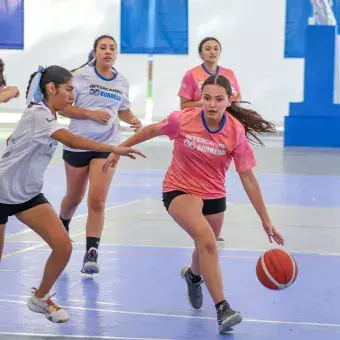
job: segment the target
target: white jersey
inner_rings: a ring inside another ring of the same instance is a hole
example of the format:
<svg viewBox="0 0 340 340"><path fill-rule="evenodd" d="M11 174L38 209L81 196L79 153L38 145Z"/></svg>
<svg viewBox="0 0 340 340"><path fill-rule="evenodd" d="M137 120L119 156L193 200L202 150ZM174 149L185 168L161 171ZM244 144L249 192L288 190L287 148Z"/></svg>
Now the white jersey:
<svg viewBox="0 0 340 340"><path fill-rule="evenodd" d="M111 79L104 78L99 74L94 66L87 66L75 71L73 80L75 97L75 106L83 109L94 110L101 110L110 113L111 117L107 125L105 125L90 119L71 119L68 130L73 133L102 143L114 145L120 144L120 127L118 117L118 111L126 110L130 108L129 95L129 82L117 71ZM64 146L64 150L78 152L91 150L77 150Z"/></svg>
<svg viewBox="0 0 340 340"><path fill-rule="evenodd" d="M58 124L48 107L42 103L39 105L34 105L26 108L12 135L4 154L0 157L0 203L9 204L18 204L26 202L39 194L42 191L44 174L58 145L57 141L50 137L55 131L64 128Z"/></svg>

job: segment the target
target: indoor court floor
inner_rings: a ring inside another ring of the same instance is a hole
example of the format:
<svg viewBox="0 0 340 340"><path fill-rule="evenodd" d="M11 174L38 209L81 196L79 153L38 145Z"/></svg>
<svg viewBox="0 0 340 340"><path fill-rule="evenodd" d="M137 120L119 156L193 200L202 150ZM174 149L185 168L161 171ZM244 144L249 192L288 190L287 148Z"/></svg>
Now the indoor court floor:
<svg viewBox="0 0 340 340"><path fill-rule="evenodd" d="M52 324L42 315L33 313L25 306L32 287L38 286L49 250L41 239L13 217L7 225L4 255L0 268L0 340L61 339L164 339L211 340L215 339L252 340L321 340L338 340L340 336L339 288L340 272L340 149L283 148L282 137L264 138L266 147L255 147L258 165L255 170L273 222L285 238L285 250L292 252L299 266L298 278L292 286L282 291L271 291L261 285L255 275L256 262L262 252L277 246L270 244L233 168L227 174L228 204L224 226L225 242L219 242L220 258L226 296L232 307L242 312L244 319L230 334L218 335L215 307L204 285L204 303L201 310L192 310L186 299L186 286L180 275L181 268L189 263L194 242L174 223L161 203L161 182L171 158L172 143L165 138L160 137L139 146L149 158L136 160L122 159L112 184L107 202L105 226L99 253L100 274L94 278L83 277L80 271L85 249L84 231L87 208L85 198L70 226L74 250L69 264L51 292L57 303L65 307L70 314L70 322L63 324ZM58 212L61 200L65 192L65 173L60 146L45 176L44 193ZM0 153L4 151L6 131L0 133Z"/></svg>

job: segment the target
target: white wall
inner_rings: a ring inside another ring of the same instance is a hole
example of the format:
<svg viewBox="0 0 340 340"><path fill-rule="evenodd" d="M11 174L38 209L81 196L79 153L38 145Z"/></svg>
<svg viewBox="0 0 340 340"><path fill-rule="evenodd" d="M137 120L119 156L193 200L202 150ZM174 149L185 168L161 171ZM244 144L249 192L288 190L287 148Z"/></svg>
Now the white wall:
<svg viewBox="0 0 340 340"><path fill-rule="evenodd" d="M85 62L96 37L103 34L109 34L114 36L119 46L120 32L120 0L27 0L25 4L25 51L9 50L0 50L0 57L4 59L6 66L6 77L9 83L19 87L22 94L21 98L1 105L0 111L17 111L21 112L25 104L24 94L26 89L30 74L36 70L40 64L44 66L55 64L71 69L79 66ZM143 117L145 113L147 88L147 55L118 55L116 67L130 82L130 94L134 111Z"/></svg>
<svg viewBox="0 0 340 340"><path fill-rule="evenodd" d="M197 50L200 40L206 36L215 36L221 41L223 49L220 64L233 69L238 77L244 99L253 103L253 107L267 118L279 124L283 124L283 118L288 112L288 102L303 100L303 60L283 58L284 46L285 0L189 0L189 56L154 56L154 84L153 88L154 104L153 119L157 120L167 115L170 111L179 107L178 91L182 77L187 69L200 63ZM0 51L0 55L6 62L8 83L19 85L21 92L25 91L29 75L40 65L58 64L68 68L72 68L85 62L96 36L106 33L112 34L119 42L120 32L120 0L25 0L25 51ZM147 55L119 55L116 67L129 79L131 86L131 97L134 111L143 116L145 112L147 87ZM21 111L24 106L23 96L18 100L14 100L10 103L1 105L1 111L16 110Z"/></svg>
<svg viewBox="0 0 340 340"><path fill-rule="evenodd" d="M287 115L289 101L303 101L303 59L284 59L284 48L285 0L191 0L189 10L189 32L190 36L189 47L190 54L186 56L155 56L154 67L154 118L159 119L174 109L179 108L179 98L174 99L177 95L182 77L187 69L201 63L197 50L200 41L207 36L214 36L219 39L222 45L222 53L220 61L220 65L234 70L240 83L243 99L251 102L254 108L266 118L283 125L283 116Z"/></svg>

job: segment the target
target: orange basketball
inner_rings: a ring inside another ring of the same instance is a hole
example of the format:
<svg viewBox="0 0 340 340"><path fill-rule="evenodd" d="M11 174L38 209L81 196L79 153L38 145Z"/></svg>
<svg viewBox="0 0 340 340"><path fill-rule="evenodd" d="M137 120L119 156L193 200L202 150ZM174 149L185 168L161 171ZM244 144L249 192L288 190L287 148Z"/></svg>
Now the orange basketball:
<svg viewBox="0 0 340 340"><path fill-rule="evenodd" d="M281 290L286 288L293 284L296 279L298 272L298 267L296 262L293 256L289 253L281 249L272 249L265 252L259 259L256 266L256 274L259 281L266 287L273 290Z"/></svg>

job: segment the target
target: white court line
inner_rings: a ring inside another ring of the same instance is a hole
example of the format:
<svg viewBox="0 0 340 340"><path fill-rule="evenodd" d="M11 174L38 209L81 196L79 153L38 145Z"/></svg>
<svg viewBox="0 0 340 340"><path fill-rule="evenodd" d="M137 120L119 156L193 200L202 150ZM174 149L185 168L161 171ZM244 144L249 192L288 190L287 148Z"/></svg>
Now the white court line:
<svg viewBox="0 0 340 340"><path fill-rule="evenodd" d="M10 253L5 253L2 257L2 259L4 259L11 256L23 253L29 251L34 250L40 248L41 248L47 244L44 243L33 246L29 247L28 247L21 249L18 250Z"/></svg>
<svg viewBox="0 0 340 340"><path fill-rule="evenodd" d="M7 253L2 256L2 259L15 255L29 251L34 250L45 247L47 243L42 243L29 247L23 248L10 253ZM133 214L128 217L114 219L108 224L104 223L104 230L107 225L111 225L110 226L116 222L118 222L124 220L128 220L135 216L139 214ZM111 209L117 208L135 203L138 202L143 201L145 200L136 200L124 204L118 205L108 208L108 210ZM85 231L84 231L76 233L70 234L70 238L73 239L76 237L85 233ZM83 214L85 215L78 215L78 218L82 216L87 216L87 214Z"/></svg>
<svg viewBox="0 0 340 340"><path fill-rule="evenodd" d="M4 295L7 297L12 297L23 298L27 299L31 297L31 295L27 295L9 294ZM106 302L96 301L94 302L97 304L112 306L122 306L119 304ZM83 303L88 303L91 301L85 300L71 299L67 299L67 301Z"/></svg>
<svg viewBox="0 0 340 340"><path fill-rule="evenodd" d="M74 306L67 306L61 305L60 307L77 310L92 311L107 313L123 314L144 316L151 317L161 317L172 318L189 319L212 320L216 321L216 317L191 316L187 315L167 314L154 313L138 312L124 311L107 309L91 308L82 307ZM336 328L340 328L340 324L321 323L305 322L286 321L274 320L249 319L246 318L241 321L244 322L253 323L276 324L288 325L303 326L330 327ZM26 304L26 302L16 300L0 299L1 302L15 303L20 304Z"/></svg>
<svg viewBox="0 0 340 340"><path fill-rule="evenodd" d="M98 336L78 335L68 335L48 334L27 333L20 333L4 332L0 332L0 335L30 336L38 337L65 338L70 339L68 338L81 339L107 339L132 340L174 340L176 339L164 338L149 338L123 337L103 336Z"/></svg>
<svg viewBox="0 0 340 340"><path fill-rule="evenodd" d="M27 233L31 233L33 231L30 229L24 229L26 230L22 230L16 233L10 234L5 236L5 241L7 241L7 239L15 236L22 235Z"/></svg>
<svg viewBox="0 0 340 340"><path fill-rule="evenodd" d="M137 203L143 201L148 201L146 200L136 200L125 203L116 205L105 209L105 212L109 211L126 206L132 204ZM26 229L16 233L10 234L6 236L5 237L5 241L10 238L28 233L30 233L34 231L31 229ZM77 215L72 218L72 221L80 218L85 217L89 214L86 213L84 214ZM73 236L71 235L70 235L71 237Z"/></svg>
<svg viewBox="0 0 340 340"><path fill-rule="evenodd" d="M192 250L195 248L192 246L175 246L155 245L147 244L143 245L137 244L128 244L106 243L101 243L100 246L109 246L139 248L149 248L172 249L185 249ZM236 248L219 248L219 251L228 251L243 252L241 251L248 252L264 252L276 248L283 248L279 246L264 249ZM291 253L306 255L311 255L330 256L339 257L340 253L315 252L309 252L298 250L287 250ZM42 244L47 246L46 243L39 241L8 241L8 243L38 244ZM77 245L85 245L85 242L76 242ZM105 252L106 251L100 251Z"/></svg>

